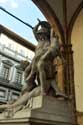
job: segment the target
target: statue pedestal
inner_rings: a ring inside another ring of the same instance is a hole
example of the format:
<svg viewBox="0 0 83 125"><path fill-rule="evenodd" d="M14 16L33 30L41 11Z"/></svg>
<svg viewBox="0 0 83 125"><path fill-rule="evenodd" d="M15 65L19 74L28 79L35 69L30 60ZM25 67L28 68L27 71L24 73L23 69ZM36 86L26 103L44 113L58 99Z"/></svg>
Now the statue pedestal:
<svg viewBox="0 0 83 125"><path fill-rule="evenodd" d="M60 100L52 97L44 96L37 96L39 97L34 97L31 102L31 108L27 108L17 112L12 118L4 118L3 115L0 115L0 125L41 125L39 124L44 125L74 125L74 121L73 119L74 117L72 111L71 103L67 100Z"/></svg>

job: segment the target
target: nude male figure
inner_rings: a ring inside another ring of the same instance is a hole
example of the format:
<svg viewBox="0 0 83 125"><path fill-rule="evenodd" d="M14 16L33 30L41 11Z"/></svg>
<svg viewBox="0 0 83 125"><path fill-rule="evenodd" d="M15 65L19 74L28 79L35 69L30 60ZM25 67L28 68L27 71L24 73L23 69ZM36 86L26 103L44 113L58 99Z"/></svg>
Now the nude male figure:
<svg viewBox="0 0 83 125"><path fill-rule="evenodd" d="M47 80L46 75L47 74L45 70L45 67L47 67L49 63L50 63L50 64L49 68L47 72L49 72L50 67L53 65L53 61L58 55L61 59L60 46L58 40L58 36L55 36L53 29L51 29L51 27L49 23L44 21L41 22L35 27L34 32L36 38L38 42L38 44L35 51L35 56L32 62L32 64L31 71L29 75L26 79L26 82L29 83L31 82L28 82L32 79L32 75L33 77L36 72L37 75L37 73L39 74L39 78L41 87L41 94L47 94L48 89L50 88L50 84L47 82L50 82L50 80ZM57 91L56 90L56 94L60 94L57 87L55 87ZM41 29L38 30L39 26L41 26Z"/></svg>
<svg viewBox="0 0 83 125"><path fill-rule="evenodd" d="M26 102L32 97L42 94L47 95L49 93L50 89L51 86L54 90L57 96L58 95L65 97L61 92L57 86L55 81L53 77L52 70L53 61L58 55L61 59L62 58L61 55L59 45L58 38L54 33L54 32L51 28L50 24L48 22L44 21L41 22L39 22L39 23L34 29L34 33L36 38L38 42L38 44L35 51L35 57L33 59L31 64L29 65L28 66L25 70L25 78L26 86L23 88L22 93L23 93L15 103L7 105L1 105L0 108L5 108L6 110L9 106L10 109L20 105L25 104L25 102ZM37 77L38 79L38 85L36 85L35 80ZM47 72L51 72L51 74L50 78L47 74ZM48 70L49 71L45 70L48 65L48 68L49 66ZM39 28L38 30L39 26L41 26L40 30Z"/></svg>

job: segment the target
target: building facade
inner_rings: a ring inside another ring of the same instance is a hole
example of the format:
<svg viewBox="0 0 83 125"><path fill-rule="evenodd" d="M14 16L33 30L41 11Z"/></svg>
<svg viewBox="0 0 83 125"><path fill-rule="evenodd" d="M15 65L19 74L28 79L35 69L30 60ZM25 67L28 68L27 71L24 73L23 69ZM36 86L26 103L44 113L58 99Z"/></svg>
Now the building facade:
<svg viewBox="0 0 83 125"><path fill-rule="evenodd" d="M17 43L17 38L20 41L25 40L21 38L21 37L16 34L15 34L11 31L5 27L0 25L0 103L6 103L8 101L17 99L17 98L20 94L21 89L24 83L24 72L20 65L20 63L22 60L26 60L30 62L32 59L34 55L34 51L33 53L30 49L24 47L21 45ZM2 32L4 31L7 30L7 32ZM14 37L11 37L11 33L12 35ZM8 32L10 33L8 34L7 34ZM28 41L27 42L28 44Z"/></svg>

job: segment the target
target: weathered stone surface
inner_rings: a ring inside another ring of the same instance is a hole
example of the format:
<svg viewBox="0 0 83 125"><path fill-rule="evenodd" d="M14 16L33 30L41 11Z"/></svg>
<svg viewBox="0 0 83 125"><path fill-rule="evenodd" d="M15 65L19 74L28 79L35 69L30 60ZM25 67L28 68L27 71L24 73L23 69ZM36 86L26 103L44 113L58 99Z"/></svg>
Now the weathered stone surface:
<svg viewBox="0 0 83 125"><path fill-rule="evenodd" d="M4 113L0 115L0 125L38 125L40 124L45 125L49 124L47 125L73 125L73 115L70 102L67 100L60 100L52 97L44 96L39 96L34 98L33 98L31 102L31 108L26 108L22 110L17 112L12 118L6 118L4 117Z"/></svg>

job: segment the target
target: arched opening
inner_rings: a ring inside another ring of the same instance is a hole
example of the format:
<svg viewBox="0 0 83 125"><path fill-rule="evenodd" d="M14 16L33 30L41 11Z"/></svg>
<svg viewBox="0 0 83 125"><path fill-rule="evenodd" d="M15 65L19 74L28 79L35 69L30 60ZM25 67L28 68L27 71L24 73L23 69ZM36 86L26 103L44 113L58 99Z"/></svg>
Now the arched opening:
<svg viewBox="0 0 83 125"><path fill-rule="evenodd" d="M83 26L82 28L83 24L83 9L82 9L79 14L74 24L71 36L71 42L73 47L74 55L73 54L74 60L74 75L75 89L76 101L76 105L77 111L83 112L83 96L82 98L83 92L83 68L82 70L83 64L82 52L83 50Z"/></svg>

